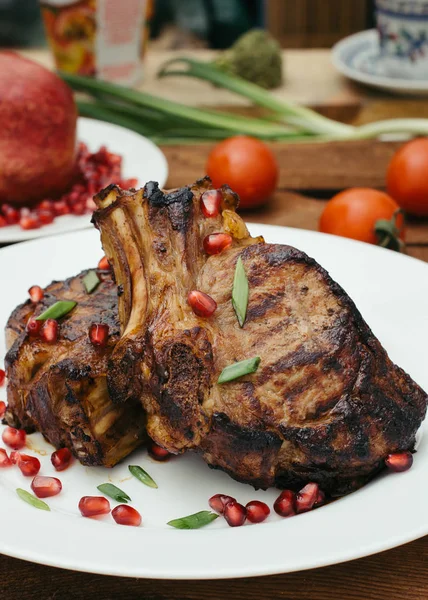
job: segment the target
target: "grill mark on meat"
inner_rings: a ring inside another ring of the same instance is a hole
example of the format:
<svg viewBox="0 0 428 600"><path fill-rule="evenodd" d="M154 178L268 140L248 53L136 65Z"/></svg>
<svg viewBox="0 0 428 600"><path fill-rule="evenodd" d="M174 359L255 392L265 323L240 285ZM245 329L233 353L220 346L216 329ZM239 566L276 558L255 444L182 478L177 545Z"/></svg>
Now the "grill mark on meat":
<svg viewBox="0 0 428 600"><path fill-rule="evenodd" d="M270 311L275 309L285 296L285 292L282 290L277 290L276 292L265 295L264 294L252 296L248 306L246 318L247 323L263 317Z"/></svg>

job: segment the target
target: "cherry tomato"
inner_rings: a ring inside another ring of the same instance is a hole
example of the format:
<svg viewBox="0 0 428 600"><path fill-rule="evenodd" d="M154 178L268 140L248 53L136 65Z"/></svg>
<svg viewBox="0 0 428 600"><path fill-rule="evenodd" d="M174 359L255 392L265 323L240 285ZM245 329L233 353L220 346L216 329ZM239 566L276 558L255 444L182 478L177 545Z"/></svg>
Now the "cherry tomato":
<svg viewBox="0 0 428 600"><path fill-rule="evenodd" d="M400 209L393 199L384 192L368 188L351 188L341 192L332 198L326 205L320 219L319 226L320 231L374 244L379 243L375 230L375 224L381 220L390 221L392 225L394 220L399 238L404 241L404 219L402 214L398 214L394 217L394 213ZM392 248L394 244L381 244Z"/></svg>
<svg viewBox="0 0 428 600"><path fill-rule="evenodd" d="M392 158L387 170L387 191L402 208L409 213L420 216L428 216L428 138L420 138L408 142L397 151Z"/></svg>
<svg viewBox="0 0 428 600"><path fill-rule="evenodd" d="M224 184L228 184L240 197L239 208L251 208L262 205L274 191L277 184L279 173L278 165L274 155L268 146L263 141L250 137L241 135L229 138L217 144L209 154L206 169L208 176L212 179L213 185L217 188Z"/></svg>

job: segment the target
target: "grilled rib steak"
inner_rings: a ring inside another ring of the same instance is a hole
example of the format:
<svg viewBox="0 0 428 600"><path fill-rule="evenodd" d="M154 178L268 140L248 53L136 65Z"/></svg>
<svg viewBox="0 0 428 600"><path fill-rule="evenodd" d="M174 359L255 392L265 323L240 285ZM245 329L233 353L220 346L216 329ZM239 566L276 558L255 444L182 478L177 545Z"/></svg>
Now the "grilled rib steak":
<svg viewBox="0 0 428 600"><path fill-rule="evenodd" d="M382 467L384 457L390 452L413 449L417 430L425 416L427 396L417 384L390 360L349 297L312 258L290 246L268 244L250 237L243 222L234 211L238 199L228 187L222 187L222 209L218 217L205 218L200 207L200 195L212 186L207 178L190 187L165 193L153 181L136 193L125 192L112 185L98 195L94 222L100 230L103 246L114 268L116 281L125 290L118 303L122 335L110 357L108 385L112 400L120 404L140 399L147 414L148 436L174 454L190 449L200 452L211 467L223 469L238 480L264 488L271 486L299 488L308 481L317 481L325 491L338 496L360 486ZM250 292L247 317L243 329L239 325L230 299L237 257L243 261L249 282ZM221 386L216 381L224 366L258 355L262 358L257 372ZM197 318L186 301L189 290L200 290L212 296L219 306L212 318ZM233 237L233 246L216 255L207 256L202 243L206 235L215 232L229 232Z"/></svg>
<svg viewBox="0 0 428 600"><path fill-rule="evenodd" d="M109 397L106 383L107 361L119 337L119 326L117 312L117 290L110 275L98 272L101 282L92 294L87 294L83 282L84 272L63 282L54 282L45 289L43 300L37 304L28 301L16 308L10 317L6 329L7 352L6 361L8 380L8 409L5 416L7 423L13 426L40 431L56 447L67 446L83 464L112 466L142 443L145 436L144 417L140 403L136 402L123 406L113 404ZM78 302L74 310L61 320L59 340L55 343L49 344L28 336L25 329L29 317L36 316L58 300L74 300ZM107 348L96 348L89 342L88 331L91 323L108 323L110 332L109 342Z"/></svg>

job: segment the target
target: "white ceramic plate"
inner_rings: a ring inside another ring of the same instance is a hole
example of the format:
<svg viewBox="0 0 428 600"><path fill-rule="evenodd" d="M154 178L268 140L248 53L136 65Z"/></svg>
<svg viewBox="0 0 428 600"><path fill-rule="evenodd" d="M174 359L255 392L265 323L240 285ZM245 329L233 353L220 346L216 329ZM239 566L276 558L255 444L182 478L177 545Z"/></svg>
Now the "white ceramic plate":
<svg viewBox="0 0 428 600"><path fill-rule="evenodd" d="M77 140L86 143L90 151L96 151L105 144L109 150L122 156L122 170L123 178L138 178L138 183L141 187L149 180L157 181L161 187L166 183L168 172L167 160L161 150L150 140L132 131L117 125L91 119L78 117ZM23 230L17 225L0 228L0 244L4 244L65 233L90 227L91 214L81 216L67 215L56 218L54 222L39 229Z"/></svg>
<svg viewBox="0 0 428 600"><path fill-rule="evenodd" d="M382 67L378 60L379 56L379 44L377 31L373 29L364 31L348 36L336 44L332 49L332 61L336 68L346 76L355 81L397 94L412 95L428 95L428 80L415 80L391 77L382 72Z"/></svg>
<svg viewBox="0 0 428 600"><path fill-rule="evenodd" d="M37 510L18 499L15 492L16 487L29 488L30 483L15 467L0 471L0 503L2 516L0 552L27 560L70 569L124 576L177 579L226 578L281 573L317 567L349 560L385 550L428 534L428 514L426 504L428 492L428 437L423 435L412 469L404 473L383 475L362 489L325 507L288 519L282 519L274 513L262 524L230 529L222 518L199 530L175 530L166 525L168 520L208 508L207 499L217 492L229 493L244 504L251 499L260 499L272 506L279 490L254 491L252 487L235 482L222 472L210 470L198 456L187 455L159 464L149 458L144 450L137 452L114 469L85 468L77 464L59 475L63 483L63 493L47 500L52 509L50 513ZM336 237L301 230L261 225L250 225L253 234L262 234L268 241L293 244L314 256L349 293L394 360L404 368L423 386L428 387L426 340L428 336L428 264L372 246ZM21 244L0 250L0 268L3 292L0 297L0 324L4 325L12 309L25 298L30 284L45 285L53 279L65 278L95 264L102 254L97 231L85 231ZM80 496L97 494L96 485L110 480L127 492L142 515L144 525L138 529L116 525L109 515L98 521L82 518L76 509ZM160 489L150 489L128 475L128 464L141 464L158 483ZM54 474L48 457L52 450L38 434L28 437L32 448L48 454L41 457L43 474Z"/></svg>

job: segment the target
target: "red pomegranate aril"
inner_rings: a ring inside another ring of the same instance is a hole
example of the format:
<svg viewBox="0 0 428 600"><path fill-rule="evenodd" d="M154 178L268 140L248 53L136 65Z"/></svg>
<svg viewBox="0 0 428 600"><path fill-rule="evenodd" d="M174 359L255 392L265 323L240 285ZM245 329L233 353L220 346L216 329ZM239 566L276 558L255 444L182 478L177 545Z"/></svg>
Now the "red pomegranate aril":
<svg viewBox="0 0 428 600"><path fill-rule="evenodd" d="M37 217L31 214L27 216L25 216L20 218L19 224L22 229L25 230L31 230L35 229L40 228L41 224Z"/></svg>
<svg viewBox="0 0 428 600"><path fill-rule="evenodd" d="M18 450L24 447L26 443L26 433L24 430L18 429L11 427L6 427L2 434L2 439L5 444L15 450Z"/></svg>
<svg viewBox="0 0 428 600"><path fill-rule="evenodd" d="M98 269L108 271L106 270L110 270L110 264L106 256L102 257L104 258L101 258L98 264Z"/></svg>
<svg viewBox="0 0 428 600"><path fill-rule="evenodd" d="M80 499L78 507L83 517L89 517L106 514L110 513L110 504L108 500L104 497L96 496L85 496Z"/></svg>
<svg viewBox="0 0 428 600"><path fill-rule="evenodd" d="M51 458L51 462L54 467L56 471L62 471L68 468L71 463L72 459L71 451L67 448L60 448L52 453Z"/></svg>
<svg viewBox="0 0 428 600"><path fill-rule="evenodd" d="M12 466L13 463L12 462L8 456L6 450L0 448L0 468L4 468Z"/></svg>
<svg viewBox="0 0 428 600"><path fill-rule="evenodd" d="M49 211L45 210L40 210L38 213L38 217L41 224L45 225L49 224L53 222L55 217L53 213Z"/></svg>
<svg viewBox="0 0 428 600"><path fill-rule="evenodd" d="M319 490L318 493L318 495L313 507L316 508L324 504L326 499L325 493L321 490Z"/></svg>
<svg viewBox="0 0 428 600"><path fill-rule="evenodd" d="M288 517L292 516L296 514L296 506L295 508L296 497L294 492L290 490L283 490L279 496L276 500L274 504L274 509L276 513L282 517Z"/></svg>
<svg viewBox="0 0 428 600"><path fill-rule="evenodd" d="M59 326L58 322L54 319L47 319L44 323L40 331L40 338L44 341L48 343L53 343L57 341L59 332Z"/></svg>
<svg viewBox="0 0 428 600"><path fill-rule="evenodd" d="M5 414L6 410L6 403L4 401L0 401L0 419L2 419Z"/></svg>
<svg viewBox="0 0 428 600"><path fill-rule="evenodd" d="M56 216L60 216L70 214L71 211L68 205L65 200L60 200L53 203L53 209L55 213Z"/></svg>
<svg viewBox="0 0 428 600"><path fill-rule="evenodd" d="M35 457L24 454L20 454L19 459L16 463L24 476L30 476L34 477L40 471L41 465L39 460Z"/></svg>
<svg viewBox="0 0 428 600"><path fill-rule="evenodd" d="M270 514L270 510L266 503L259 501L255 500L248 503L245 505L246 511L246 516L249 521L253 523L259 523L264 521Z"/></svg>
<svg viewBox="0 0 428 600"><path fill-rule="evenodd" d="M386 457L385 462L387 468L394 472L403 472L411 468L413 461L413 455L408 451L397 453L391 453Z"/></svg>
<svg viewBox="0 0 428 600"><path fill-rule="evenodd" d="M30 298L33 303L37 303L41 301L42 300L44 296L44 292L42 288L41 287L37 285L33 285L28 291Z"/></svg>
<svg viewBox="0 0 428 600"><path fill-rule="evenodd" d="M42 211L44 211L53 212L54 208L54 203L50 200L42 200L38 205L38 209Z"/></svg>
<svg viewBox="0 0 428 600"><path fill-rule="evenodd" d="M54 477L40 476L35 476L31 484L31 488L36 496L40 498L51 497L57 495L61 492L62 488L62 484L60 480Z"/></svg>
<svg viewBox="0 0 428 600"><path fill-rule="evenodd" d="M140 514L137 510L132 507L128 505L119 505L112 510L112 516L116 523L121 524L119 525L133 526L137 527L141 525L142 519Z"/></svg>
<svg viewBox="0 0 428 600"><path fill-rule="evenodd" d="M12 463L13 464L15 465L19 463L21 459L21 454L19 451L13 450L10 454L10 459Z"/></svg>
<svg viewBox="0 0 428 600"><path fill-rule="evenodd" d="M213 298L203 292L196 290L194 290L188 293L188 302L193 311L197 316L205 318L212 316L217 308L217 304Z"/></svg>
<svg viewBox="0 0 428 600"><path fill-rule="evenodd" d="M0 386L3 386L5 381L5 377L6 375L4 370L2 369L0 369Z"/></svg>
<svg viewBox="0 0 428 600"><path fill-rule="evenodd" d="M301 489L296 495L296 512L299 513L306 512L312 509L318 497L319 491L319 487L317 483L309 483Z"/></svg>
<svg viewBox="0 0 428 600"><path fill-rule="evenodd" d="M8 223L5 217L4 217L0 215L0 228L5 227L9 224Z"/></svg>
<svg viewBox="0 0 428 600"><path fill-rule="evenodd" d="M89 329L89 337L90 341L94 346L99 347L104 347L107 345L109 333L109 326L106 324L92 324Z"/></svg>
<svg viewBox="0 0 428 600"><path fill-rule="evenodd" d="M203 241L203 245L205 252L209 255L215 255L220 253L231 246L233 241L231 235L224 233L214 233L206 236Z"/></svg>
<svg viewBox="0 0 428 600"><path fill-rule="evenodd" d="M154 442L150 442L152 443L148 446L148 452L150 456L154 459L158 461L165 461L169 459L172 455L166 450Z"/></svg>
<svg viewBox="0 0 428 600"><path fill-rule="evenodd" d="M7 225L11 225L19 223L20 218L20 214L19 210L9 205L6 204L2 206L2 211L5 218Z"/></svg>
<svg viewBox="0 0 428 600"><path fill-rule="evenodd" d="M246 519L246 508L235 500L226 504L223 514L225 519L229 526L236 527L240 526L244 524Z"/></svg>
<svg viewBox="0 0 428 600"><path fill-rule="evenodd" d="M222 200L222 193L218 190L208 190L202 194L200 201L201 210L205 217L209 218L219 216L220 208Z"/></svg>
<svg viewBox="0 0 428 600"><path fill-rule="evenodd" d="M34 337L38 336L43 326L43 321L39 321L34 318L35 317L30 317L28 321L27 320L26 330L29 335L33 337Z"/></svg>
<svg viewBox="0 0 428 600"><path fill-rule="evenodd" d="M236 499L228 495L222 494L216 494L209 499L209 505L212 509L222 515L227 504L231 502L236 502Z"/></svg>

